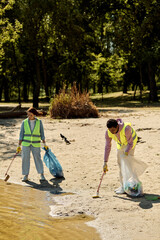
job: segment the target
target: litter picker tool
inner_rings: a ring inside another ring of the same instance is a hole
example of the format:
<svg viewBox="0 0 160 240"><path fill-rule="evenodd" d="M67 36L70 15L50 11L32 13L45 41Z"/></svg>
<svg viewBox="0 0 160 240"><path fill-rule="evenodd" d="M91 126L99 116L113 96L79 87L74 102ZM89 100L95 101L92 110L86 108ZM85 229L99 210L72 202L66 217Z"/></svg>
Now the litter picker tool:
<svg viewBox="0 0 160 240"><path fill-rule="evenodd" d="M7 181L8 180L10 176L9 177L8 172L14 160L18 153L17 151L13 158L5 174L6 177L5 177L4 181Z"/></svg>
<svg viewBox="0 0 160 240"><path fill-rule="evenodd" d="M99 198L99 191L101 184L101 183L103 179L103 176L107 173L105 172L104 171L101 177L99 185L97 191L97 195L96 195L91 198Z"/></svg>

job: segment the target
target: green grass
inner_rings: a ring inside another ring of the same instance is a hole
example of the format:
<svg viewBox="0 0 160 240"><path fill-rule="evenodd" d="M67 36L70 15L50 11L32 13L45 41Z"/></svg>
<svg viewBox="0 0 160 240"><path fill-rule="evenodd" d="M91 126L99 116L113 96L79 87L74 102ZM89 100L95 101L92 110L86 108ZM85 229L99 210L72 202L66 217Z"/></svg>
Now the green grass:
<svg viewBox="0 0 160 240"><path fill-rule="evenodd" d="M140 99L140 95L138 91L134 101L134 92L129 90L127 94L123 94L123 92L117 92L105 94L102 97L102 94L97 94L90 96L90 97L95 105L100 108L101 107L125 107L129 108L144 107L160 107L160 102L151 103L150 101L150 104L148 100L149 98L149 92L147 91L143 92L143 97L142 95L143 103ZM160 91L159 93L159 98L160 96Z"/></svg>

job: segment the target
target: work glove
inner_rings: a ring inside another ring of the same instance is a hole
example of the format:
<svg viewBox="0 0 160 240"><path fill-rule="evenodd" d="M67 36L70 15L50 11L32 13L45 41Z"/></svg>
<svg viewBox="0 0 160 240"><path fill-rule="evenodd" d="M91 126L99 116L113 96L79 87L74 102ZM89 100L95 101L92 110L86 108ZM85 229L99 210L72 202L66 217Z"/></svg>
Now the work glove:
<svg viewBox="0 0 160 240"><path fill-rule="evenodd" d="M124 156L128 156L128 152L123 153L126 155Z"/></svg>
<svg viewBox="0 0 160 240"><path fill-rule="evenodd" d="M49 149L47 145L46 144L45 142L44 145L45 150L48 150Z"/></svg>
<svg viewBox="0 0 160 240"><path fill-rule="evenodd" d="M108 170L107 164L108 163L104 162L103 169L103 170L105 174Z"/></svg>
<svg viewBox="0 0 160 240"><path fill-rule="evenodd" d="M18 146L16 152L16 153L20 153L21 152L21 148L22 147Z"/></svg>

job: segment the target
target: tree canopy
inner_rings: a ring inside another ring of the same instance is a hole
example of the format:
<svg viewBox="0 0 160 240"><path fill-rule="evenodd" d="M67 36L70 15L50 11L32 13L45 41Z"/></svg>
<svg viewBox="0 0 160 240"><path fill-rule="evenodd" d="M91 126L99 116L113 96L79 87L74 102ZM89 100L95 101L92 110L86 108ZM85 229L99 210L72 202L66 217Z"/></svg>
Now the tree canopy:
<svg viewBox="0 0 160 240"><path fill-rule="evenodd" d="M139 88L142 94L143 89L148 89L150 92L150 101L158 101L157 91L158 87L160 71L160 4L158 0L95 0L1 0L0 5L0 100L9 101L16 98L19 103L22 101L28 102L30 98L33 99L33 106L38 108L39 98L42 95L47 101L62 88L64 84L70 88L75 81L81 91L86 90L94 93L98 92L100 93L119 90L120 89L126 92L130 89L135 89Z"/></svg>

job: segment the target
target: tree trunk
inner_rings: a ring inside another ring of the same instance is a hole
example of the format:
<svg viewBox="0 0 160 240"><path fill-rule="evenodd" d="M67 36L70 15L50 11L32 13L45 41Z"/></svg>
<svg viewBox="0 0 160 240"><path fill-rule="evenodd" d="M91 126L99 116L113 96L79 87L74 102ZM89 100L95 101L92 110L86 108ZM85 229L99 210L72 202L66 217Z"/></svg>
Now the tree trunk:
<svg viewBox="0 0 160 240"><path fill-rule="evenodd" d="M37 54L36 59L36 77L34 82L33 97L33 107L38 108L39 104L39 100L40 86L41 79L40 70L40 66L38 56Z"/></svg>
<svg viewBox="0 0 160 240"><path fill-rule="evenodd" d="M18 85L18 103L20 104L21 103L20 88L20 82L19 77L20 79L20 73L18 65L17 60L15 49L14 45L13 44L12 42L12 46L14 59L16 70L16 74Z"/></svg>
<svg viewBox="0 0 160 240"><path fill-rule="evenodd" d="M150 90L150 101L154 102L158 102L157 89L155 78L155 74L153 68L152 69L151 64L152 63L148 62L148 74L149 78Z"/></svg>
<svg viewBox="0 0 160 240"><path fill-rule="evenodd" d="M89 90L89 80L85 75L83 79L85 81L83 81L85 86L84 89L84 90L88 92Z"/></svg>
<svg viewBox="0 0 160 240"><path fill-rule="evenodd" d="M8 112L4 112L0 113L0 119L3 118L1 119L8 118L14 118L23 117L27 116L27 114L25 110L23 109L21 109L21 104L19 104L19 105L15 107L9 111ZM38 116L46 116L47 114L47 112L42 109L41 110L37 110L38 112Z"/></svg>
<svg viewBox="0 0 160 240"><path fill-rule="evenodd" d="M24 102L28 102L28 94L27 81L26 82L27 79L24 79L23 86L23 98ZM25 76L23 77L25 78Z"/></svg>
<svg viewBox="0 0 160 240"><path fill-rule="evenodd" d="M136 95L137 85L135 85L133 91L134 89L134 95L133 100L136 100Z"/></svg>
<svg viewBox="0 0 160 240"><path fill-rule="evenodd" d="M16 118L24 116L28 116L27 115L26 111L24 112L17 111L19 112L14 111L16 112L6 112L0 113L0 119L9 118Z"/></svg>
<svg viewBox="0 0 160 240"><path fill-rule="evenodd" d="M102 83L100 83L102 82L98 83L98 93L102 93L103 92L102 87Z"/></svg>
<svg viewBox="0 0 160 240"><path fill-rule="evenodd" d="M10 101L9 92L9 88L8 81L5 77L4 82L4 94L5 102L9 102Z"/></svg>
<svg viewBox="0 0 160 240"><path fill-rule="evenodd" d="M96 85L94 81L93 86L93 92L95 95L96 91Z"/></svg>
<svg viewBox="0 0 160 240"><path fill-rule="evenodd" d="M43 71L44 85L46 97L47 102L49 102L49 94L48 87L47 74L45 62L44 56L44 52L43 51L42 58L42 67Z"/></svg>
<svg viewBox="0 0 160 240"><path fill-rule="evenodd" d="M106 93L108 93L109 92L108 83L105 84Z"/></svg>
<svg viewBox="0 0 160 240"><path fill-rule="evenodd" d="M3 76L1 76L2 81L0 85L0 102L2 100L2 96L3 88Z"/></svg>
<svg viewBox="0 0 160 240"><path fill-rule="evenodd" d="M143 88L143 84L142 75L142 71L141 64L139 68L140 76L140 86L139 84L140 90L140 99L142 103L143 101L142 94Z"/></svg>
<svg viewBox="0 0 160 240"><path fill-rule="evenodd" d="M56 94L59 94L60 88L60 83L57 79L56 84Z"/></svg>
<svg viewBox="0 0 160 240"><path fill-rule="evenodd" d="M128 82L127 84L127 79L124 75L123 88L123 93L127 94L127 90Z"/></svg>

